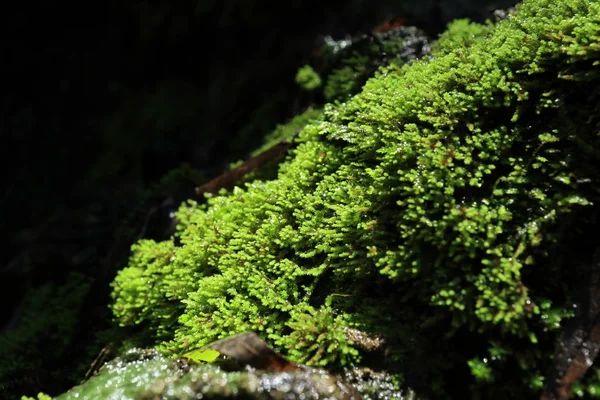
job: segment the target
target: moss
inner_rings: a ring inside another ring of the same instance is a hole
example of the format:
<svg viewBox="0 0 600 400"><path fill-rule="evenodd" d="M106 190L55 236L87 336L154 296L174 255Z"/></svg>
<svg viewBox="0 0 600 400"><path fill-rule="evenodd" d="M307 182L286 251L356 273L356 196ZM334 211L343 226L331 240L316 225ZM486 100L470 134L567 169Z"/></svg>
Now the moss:
<svg viewBox="0 0 600 400"><path fill-rule="evenodd" d="M436 56L440 56L451 52L458 47L468 47L479 40L483 40L492 30L494 26L489 20L486 25L471 22L467 19L459 19L450 23L445 31L440 36L438 40L432 43L432 54Z"/></svg>
<svg viewBox="0 0 600 400"><path fill-rule="evenodd" d="M308 90L313 90L318 88L322 85L321 79L319 75L310 65L306 65L298 70L296 77L296 81L303 89Z"/></svg>
<svg viewBox="0 0 600 400"><path fill-rule="evenodd" d="M23 396L21 400L52 400L51 396L47 395L47 394L40 392L37 396L36 398Z"/></svg>
<svg viewBox="0 0 600 400"><path fill-rule="evenodd" d="M311 123L321 120L323 116L323 112L322 108L315 108L309 107L308 109L290 119L287 123L277 125L274 129L264 136L263 144L251 152L250 156L255 157L284 141L289 142L296 141L295 136L306 126ZM267 162L260 167L246 174L236 183L240 186L258 180L268 180L276 178L280 161L279 157ZM230 170L235 168L244 163L243 159L230 164Z"/></svg>
<svg viewBox="0 0 600 400"><path fill-rule="evenodd" d="M71 382L85 371L73 370L75 362L70 354L74 350L68 347L80 328L77 322L84 298L90 287L90 280L80 274L72 273L63 285L47 284L30 288L17 326L2 333L0 339L0 397L9 398L16 393L36 393L43 389L48 392ZM58 369L56 359L63 362Z"/></svg>
<svg viewBox="0 0 600 400"><path fill-rule="evenodd" d="M263 145L251 153L254 157L281 141L287 139L292 135L302 129L309 124L322 119L323 114L323 110L319 108L313 108L311 107L300 114L294 117L289 121L287 123L278 125L275 129L265 136Z"/></svg>
<svg viewBox="0 0 600 400"><path fill-rule="evenodd" d="M353 365L362 359L357 345L342 334L350 328L386 338L389 360L418 391L443 396L483 398L532 397L549 362L555 340L577 294L576 282L584 275L595 245L589 237L597 218L598 193L589 183L598 180L598 72L600 28L600 5L590 1L524 1L515 15L499 23L488 35L467 43L455 33L441 38L438 57L405 65L391 64L384 68L347 102L325 106L323 118L307 125L297 138L299 145L280 166L276 180L252 182L228 194L208 199L206 204L189 202L180 207L177 241L138 243L130 264L114 282L115 312L121 324L149 324L156 332L160 350L176 355L235 333L256 329L295 360L330 366Z"/></svg>
<svg viewBox="0 0 600 400"><path fill-rule="evenodd" d="M390 30L338 41L327 40L321 49L322 58L314 62L323 79L323 93L326 100L330 102L347 100L351 96L359 92L365 83L380 67L392 64L398 66L430 53L428 41L423 32L414 27L398 27Z"/></svg>

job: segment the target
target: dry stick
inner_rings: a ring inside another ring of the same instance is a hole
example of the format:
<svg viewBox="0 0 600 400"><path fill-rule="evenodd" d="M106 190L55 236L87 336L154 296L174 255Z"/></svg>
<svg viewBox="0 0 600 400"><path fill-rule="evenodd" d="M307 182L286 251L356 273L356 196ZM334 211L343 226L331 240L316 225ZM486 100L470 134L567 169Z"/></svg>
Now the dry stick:
<svg viewBox="0 0 600 400"><path fill-rule="evenodd" d="M204 193L216 194L222 188L227 187L231 187L245 175L250 172L271 161L277 160L285 155L289 148L293 146L291 140L301 132L301 128L288 137L260 154L249 159L239 166L231 170L224 173L205 184L195 188L195 194L199 197Z"/></svg>
<svg viewBox="0 0 600 400"><path fill-rule="evenodd" d="M589 283L586 285L588 289L586 309L582 315L573 320L571 324L566 326L562 337L559 341L552 366L540 400L567 400L572 393L573 386L587 371L592 365L600 349L600 249L596 249L594 256Z"/></svg>
<svg viewBox="0 0 600 400"><path fill-rule="evenodd" d="M102 348L102 349L88 369L83 379L80 384L84 383L86 381L90 378L102 367L109 356L110 356L114 349L112 343Z"/></svg>

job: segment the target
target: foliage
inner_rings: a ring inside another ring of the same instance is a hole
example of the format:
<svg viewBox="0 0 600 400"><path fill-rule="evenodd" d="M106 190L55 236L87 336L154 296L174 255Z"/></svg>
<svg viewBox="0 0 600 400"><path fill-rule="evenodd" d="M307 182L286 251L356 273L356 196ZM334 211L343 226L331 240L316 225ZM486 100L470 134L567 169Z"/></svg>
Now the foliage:
<svg viewBox="0 0 600 400"><path fill-rule="evenodd" d="M279 347L287 350L289 356L305 364L319 366L332 365L347 366L355 364L360 359L358 351L347 337L346 331L349 321L348 316L336 313L328 304L317 310L307 305L301 305L290 312L290 318L287 325L293 332L288 336L274 334L269 336Z"/></svg>
<svg viewBox="0 0 600 400"><path fill-rule="evenodd" d="M432 44L432 54L436 56L440 56L451 52L458 47L469 47L476 41L484 39L486 35L492 31L493 27L490 21L485 25L471 22L467 19L459 19L449 23L447 28L440 36L439 40L438 40Z"/></svg>
<svg viewBox="0 0 600 400"><path fill-rule="evenodd" d="M182 286L182 282L165 279L165 277L174 276L174 268L170 263L174 250L173 240L156 243L152 240L141 240L132 247L132 255L128 267L119 274L120 284L113 295L118 296L113 308L115 315L123 325L139 324L143 321L150 321L150 328L158 338L167 335L174 327L171 318L183 309L179 300L178 291ZM163 314L159 316L159 309Z"/></svg>
<svg viewBox="0 0 600 400"><path fill-rule="evenodd" d="M457 24L452 34L442 37L437 57L404 65L390 64L365 84L363 91L344 103L326 105L323 118L308 124L297 138L299 145L280 167L276 180L252 182L201 204L191 201L180 207L177 239L159 243L144 241L135 246L130 265L120 272L114 283L115 314L122 325L148 324L156 332L161 350L177 355L235 333L251 330L262 332L293 359L320 365L355 364L360 358L356 345L342 334L350 326L375 335L384 334L396 367L423 392L459 397L489 398L530 397L550 361L558 326L568 317L595 246L589 233L597 220L598 191L588 184L598 182L598 74L600 26L600 5L590 1L555 1L529 0L482 38L464 41L480 28Z"/></svg>
<svg viewBox="0 0 600 400"><path fill-rule="evenodd" d="M286 123L277 125L275 128L264 137L264 144L256 150L252 152L253 156L257 155L268 149L272 146L283 140L288 139L291 135L300 130L310 123L321 119L323 114L323 110L319 108L308 108L307 110L295 116Z"/></svg>
<svg viewBox="0 0 600 400"><path fill-rule="evenodd" d="M359 78L368 76L367 66L369 58L358 53L356 53L349 57L344 59L344 67L334 70L328 78L327 82L324 88L324 93L325 97L328 101L332 101L336 99L346 99L350 95L359 91L363 80Z"/></svg>
<svg viewBox="0 0 600 400"><path fill-rule="evenodd" d="M47 395L44 393L40 392L39 394L38 392L37 398L22 396L21 400L52 400L51 396Z"/></svg>
<svg viewBox="0 0 600 400"><path fill-rule="evenodd" d="M0 396L7 399L9 394L21 392L35 393L43 388L48 392L52 388L71 381L73 376L82 371L72 371L68 373L63 369L51 369L54 362L65 359L74 350L68 347L79 327L77 322L84 298L90 286L90 281L79 274L73 273L64 285L45 284L41 286L29 289L18 325L11 330L6 330L0 336Z"/></svg>
<svg viewBox="0 0 600 400"><path fill-rule="evenodd" d="M303 89L308 90L313 90L318 88L322 85L321 79L319 75L310 65L306 65L298 70L296 77L296 81Z"/></svg>
<svg viewBox="0 0 600 400"><path fill-rule="evenodd" d="M346 39L337 42L330 40L326 42L321 50L324 55L319 62L315 62L318 71L322 71L320 75L324 77L323 95L328 102L345 101L351 96L359 92L365 83L380 67L392 64L399 66L412 60L423 56L430 52L429 44L423 32L414 27L400 27L383 32L379 32L355 38L351 40Z"/></svg>

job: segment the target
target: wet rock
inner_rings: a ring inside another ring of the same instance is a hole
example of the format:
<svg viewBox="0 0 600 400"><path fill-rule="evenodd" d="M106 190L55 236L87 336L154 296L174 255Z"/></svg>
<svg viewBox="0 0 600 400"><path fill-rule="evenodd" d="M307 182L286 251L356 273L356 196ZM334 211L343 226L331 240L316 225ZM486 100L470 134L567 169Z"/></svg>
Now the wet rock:
<svg viewBox="0 0 600 400"><path fill-rule="evenodd" d="M350 386L325 371L306 367L300 368L294 371L272 372L260 371L250 367L240 371L226 371L217 365L209 364L185 366L164 357L154 350L133 349L105 365L96 376L58 397L59 400L114 399L225 399L229 398L266 399L360 399L361 395Z"/></svg>
<svg viewBox="0 0 600 400"><path fill-rule="evenodd" d="M346 371L343 376L344 381L354 386L365 400L385 400L392 399L413 400L417 399L416 393L410 389L404 390L400 390L397 384L395 384L392 376L386 372L382 371L377 371L367 368L354 368Z"/></svg>

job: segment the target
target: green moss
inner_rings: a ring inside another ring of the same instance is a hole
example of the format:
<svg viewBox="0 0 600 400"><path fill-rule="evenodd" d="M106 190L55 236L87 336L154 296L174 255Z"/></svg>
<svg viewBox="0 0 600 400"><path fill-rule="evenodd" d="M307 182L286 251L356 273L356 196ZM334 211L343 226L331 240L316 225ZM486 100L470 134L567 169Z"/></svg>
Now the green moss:
<svg viewBox="0 0 600 400"><path fill-rule="evenodd" d="M302 305L290 311L290 319L287 325L293 332L289 335L271 335L271 339L282 348L287 350L287 354L294 359L306 364L319 366L332 365L348 366L353 365L360 359L358 350L354 348L347 336L346 331L349 321L349 316L335 312L329 304L317 310L307 305Z"/></svg>
<svg viewBox="0 0 600 400"><path fill-rule="evenodd" d="M238 332L256 329L295 360L331 366L357 363L361 358L356 345L342 334L349 327L386 338L394 364L412 382L429 382L418 389L436 394L490 398L526 397L539 390L538 381L550 362L557 330L548 328L566 318L577 291L574 284L584 274L593 252L589 231L597 220L598 193L586 183L598 180L598 77L595 66L599 61L600 5L589 1L528 1L519 7L517 14L498 24L488 35L468 43L454 35L441 39L439 57L406 65L390 64L365 84L363 91L346 102L326 106L323 118L307 125L298 138L299 145L280 166L276 180L252 182L225 195L211 198L205 204L187 203L179 210L178 244L143 242L136 246L129 266L114 280L115 313L122 324L149 324L155 330L162 350L176 355Z"/></svg>
<svg viewBox="0 0 600 400"><path fill-rule="evenodd" d="M24 396L22 396L21 400L52 400L51 396L45 394L45 393L39 392L36 398Z"/></svg>
<svg viewBox="0 0 600 400"><path fill-rule="evenodd" d="M324 93L325 97L328 101L332 101L336 99L340 99L344 100L354 93L358 92L364 82L364 77L368 76L368 71L367 66L369 62L369 57L361 55L357 52L351 56L344 59L344 66L333 71L328 77L327 82L324 88Z"/></svg>
<svg viewBox="0 0 600 400"><path fill-rule="evenodd" d="M332 59L330 67L324 67L322 75L324 83L323 92L325 99L329 102L344 101L360 91L365 83L380 67L390 65L400 66L409 61L429 53L430 49L427 40L422 32L413 27L400 27L388 31L375 33L350 40L343 40L339 42L327 42L321 51L325 54L325 60Z"/></svg>
<svg viewBox="0 0 600 400"><path fill-rule="evenodd" d="M303 89L308 90L313 90L318 88L322 85L321 79L318 73L310 66L306 65L298 70L296 77L296 81Z"/></svg>
<svg viewBox="0 0 600 400"><path fill-rule="evenodd" d="M323 116L323 110L320 108L313 108L311 107L294 117L286 123L277 125L273 130L264 136L263 144L251 152L250 156L254 157L268 150L283 141L293 142L298 140L294 136L307 125L321 120ZM263 165L259 168L248 173L237 183L240 186L258 180L268 180L276 178L281 160L277 158ZM230 169L235 168L243 163L243 159L230 164Z"/></svg>
<svg viewBox="0 0 600 400"><path fill-rule="evenodd" d="M134 325L146 320L150 322L152 331L159 337L166 335L174 328L173 319L183 308L181 304L182 294L178 294L178 289L184 285L177 281L175 283L164 278L173 275L174 269L170 263L174 250L174 245L172 241L168 241L157 243L151 240L142 240L133 246L129 266L119 274L116 281L118 285L114 293L117 298L113 308L115 315L123 325Z"/></svg>
<svg viewBox="0 0 600 400"><path fill-rule="evenodd" d="M90 287L90 280L79 274L72 273L68 278L66 283L62 285L46 284L29 289L18 324L12 329L3 332L0 336L0 397L9 398L18 392L28 394L37 393L43 388L47 391L70 384L85 371L73 370L73 364L77 362L73 356L69 357L74 350L68 347L80 328L77 323L82 305ZM62 361L57 368L57 359Z"/></svg>
<svg viewBox="0 0 600 400"><path fill-rule="evenodd" d="M309 108L302 113L292 118L291 120L284 124L279 124L276 128L266 135L263 141L265 143L250 154L256 156L281 141L287 139L292 135L302 129L310 123L313 123L322 119L323 114L323 110L319 108Z"/></svg>
<svg viewBox="0 0 600 400"><path fill-rule="evenodd" d="M451 52L455 49L460 47L464 48L470 46L478 40L482 40L493 30L493 26L490 21L485 25L471 22L467 19L459 19L448 24L447 29L440 35L439 39L432 44L432 54L435 56L440 56Z"/></svg>

